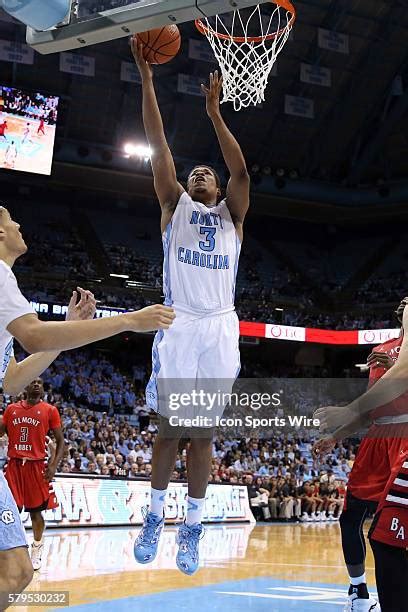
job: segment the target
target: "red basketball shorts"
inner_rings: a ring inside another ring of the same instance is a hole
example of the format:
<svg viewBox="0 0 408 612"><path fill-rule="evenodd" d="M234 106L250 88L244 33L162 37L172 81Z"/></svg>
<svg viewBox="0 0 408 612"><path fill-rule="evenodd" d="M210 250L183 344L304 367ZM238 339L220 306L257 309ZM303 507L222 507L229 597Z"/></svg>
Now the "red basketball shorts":
<svg viewBox="0 0 408 612"><path fill-rule="evenodd" d="M400 460L393 470L382 496L373 524L370 530L370 537L375 540L395 547L408 548L408 452L401 462Z"/></svg>
<svg viewBox="0 0 408 612"><path fill-rule="evenodd" d="M36 511L57 508L58 504L51 484L45 480L44 474L46 467L46 462L43 460L34 461L17 459L10 459L7 465L5 475L15 501L20 511L23 507L26 511Z"/></svg>
<svg viewBox="0 0 408 612"><path fill-rule="evenodd" d="M408 438L394 438L382 435L380 431L380 426L373 425L370 429L368 437L364 438L361 443L353 466L349 476L348 485L348 490L355 497L362 500L379 502L390 477L391 472L396 464L401 462L401 459L408 450Z"/></svg>

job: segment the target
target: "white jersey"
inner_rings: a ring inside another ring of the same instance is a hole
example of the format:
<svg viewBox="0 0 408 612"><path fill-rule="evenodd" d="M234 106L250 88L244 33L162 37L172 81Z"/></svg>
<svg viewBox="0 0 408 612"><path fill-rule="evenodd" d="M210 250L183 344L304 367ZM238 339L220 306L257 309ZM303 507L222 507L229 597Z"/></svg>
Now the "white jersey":
<svg viewBox="0 0 408 612"><path fill-rule="evenodd" d="M7 328L10 323L21 316L34 313L33 309L23 295L18 287L15 276L11 269L4 261L0 260L0 387L10 360L13 355L13 339Z"/></svg>
<svg viewBox="0 0 408 612"><path fill-rule="evenodd" d="M164 261L163 270L163 281L166 304L174 306L176 310L201 315L221 314L234 310L235 287L241 244L225 200L210 208L199 202L194 201L187 193L183 191L170 223L163 234Z"/></svg>

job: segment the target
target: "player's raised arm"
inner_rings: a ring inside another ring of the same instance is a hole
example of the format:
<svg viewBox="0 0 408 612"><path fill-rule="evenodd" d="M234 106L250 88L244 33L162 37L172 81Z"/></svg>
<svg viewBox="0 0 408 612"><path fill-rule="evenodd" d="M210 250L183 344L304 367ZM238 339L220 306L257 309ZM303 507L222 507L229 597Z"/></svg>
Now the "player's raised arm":
<svg viewBox="0 0 408 612"><path fill-rule="evenodd" d="M131 42L132 52L142 80L143 104L143 121L147 139L152 150L151 159L155 189L162 211L170 213L169 221L180 196L184 189L177 179L174 161L166 139L162 120L156 97L153 81L153 71L142 55L142 45L137 45L137 37L132 37Z"/></svg>
<svg viewBox="0 0 408 612"><path fill-rule="evenodd" d="M206 107L207 113L213 124L221 149L225 163L230 173L230 177L227 188L227 197L226 202L237 229L238 234L242 234L242 224L249 207L249 194L250 180L245 161L241 148L239 144L227 126L221 115L219 99L222 87L222 77L218 78L218 70L214 74L210 72L210 79L209 86L201 85L202 90L206 97Z"/></svg>

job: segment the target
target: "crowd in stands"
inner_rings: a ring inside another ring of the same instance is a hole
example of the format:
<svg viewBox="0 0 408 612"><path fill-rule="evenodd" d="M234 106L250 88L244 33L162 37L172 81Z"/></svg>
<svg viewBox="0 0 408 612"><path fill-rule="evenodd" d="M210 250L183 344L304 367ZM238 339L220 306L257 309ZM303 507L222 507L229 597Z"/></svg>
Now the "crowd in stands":
<svg viewBox="0 0 408 612"><path fill-rule="evenodd" d="M75 405L95 411L105 411L109 414L120 413L143 415L149 412L145 406L144 393L144 386L147 374L145 365L133 364L130 372L123 373L117 365L101 354L91 354L87 351L63 352L44 374L43 379L48 388L48 396L52 401L61 402L71 402Z"/></svg>
<svg viewBox="0 0 408 612"><path fill-rule="evenodd" d="M46 271L57 273L74 278L79 278L83 279L96 274L96 269L79 238L74 231L67 230L61 225L57 227L52 223L50 227L53 236L52 240L46 240L42 234L32 233L25 233L24 237L26 243L29 247L28 252L20 258L18 260L15 267L17 275L20 272L28 272L33 275Z"/></svg>
<svg viewBox="0 0 408 612"><path fill-rule="evenodd" d="M237 314L241 320L279 324L293 326L323 328L338 330L363 329L384 329L399 326L390 306L389 312L365 312L361 314L348 314L318 313L307 296L299 297L297 306L290 305L283 308L281 300L272 303L266 299L243 300L241 296L249 294L247 288L237 295L236 304ZM98 307L111 307L137 310L152 302L152 298L144 298L140 293L130 289L115 288L89 282L81 274L79 278L84 285L95 293L98 301ZM63 304L67 304L78 279L70 281L54 282L37 280L23 280L20 284L28 299L39 302L53 302ZM157 277L157 266L143 278L138 280L151 281L153 276L153 288L158 289L161 285L161 275ZM400 298L394 301L396 307Z"/></svg>
<svg viewBox="0 0 408 612"><path fill-rule="evenodd" d="M112 272L116 274L127 274L133 279L142 282L148 283L155 287L162 287L162 268L160 265L152 264L149 259L136 253L122 245L113 245L109 244L104 246L112 265Z"/></svg>
<svg viewBox="0 0 408 612"><path fill-rule="evenodd" d="M2 87L2 96L3 104L0 110L12 114L28 118L38 119L43 118L45 122L51 125L55 125L57 120L58 96L45 96L41 93L31 94L14 88L6 87Z"/></svg>
<svg viewBox="0 0 408 612"><path fill-rule="evenodd" d="M391 307L387 313L373 310L374 304L389 302L397 304L401 298L401 287L405 286L407 274L402 272L398 275L375 280L371 278L364 284L354 300L355 308L360 308L358 314L350 312L345 314L330 312L324 306L324 295L320 301L313 287L305 287L303 276L285 266L280 269L271 269L266 283L264 265L262 274L260 268L265 254L255 251L246 250L242 255L236 293L236 309L241 320L283 324L294 326L340 329L370 329L395 327L396 323ZM55 301L66 304L73 290L79 282L94 291L100 305L122 308L137 309L151 302L134 290L112 286L112 279L108 276L98 284L92 281L97 275L95 266L74 228L66 224L51 222L39 233L24 232L29 252L17 261L16 275L23 274L20 283L29 298L35 301ZM154 289L162 287L162 269L157 257L154 261L145 253L137 252L123 244L103 244L109 264L109 272L115 274L127 274L130 278ZM44 273L60 276L60 280L35 280ZM152 239L147 233L137 237L139 241ZM343 311L348 311L345 304Z"/></svg>
<svg viewBox="0 0 408 612"><path fill-rule="evenodd" d="M371 276L357 292L355 296L356 300L369 304L387 302L393 302L397 303L404 297L407 292L408 284L408 270L400 270L398 273L385 276Z"/></svg>
<svg viewBox="0 0 408 612"><path fill-rule="evenodd" d="M340 515L344 496L344 485L354 460L354 446L338 446L322 465L317 465L311 458L312 437L305 435L277 434L268 438L235 438L225 431L217 433L214 440L210 483L242 484L247 486L251 506L256 518L267 520L285 520L300 519L305 521L337 519ZM63 400L53 389L57 384L53 374L53 387L49 386L44 400L54 403L59 408L62 418L66 447L58 472L65 474L92 474L110 477L149 478L152 470L151 461L153 444L157 433L157 425L137 405L130 416L121 416L93 410L89 408L75 408L75 403ZM186 477L186 443L180 446L172 475L172 481L184 481ZM0 441L0 462L4 464L7 450L5 438ZM106 370L106 364L102 364L101 371ZM133 403L137 404L137 399L133 397Z"/></svg>

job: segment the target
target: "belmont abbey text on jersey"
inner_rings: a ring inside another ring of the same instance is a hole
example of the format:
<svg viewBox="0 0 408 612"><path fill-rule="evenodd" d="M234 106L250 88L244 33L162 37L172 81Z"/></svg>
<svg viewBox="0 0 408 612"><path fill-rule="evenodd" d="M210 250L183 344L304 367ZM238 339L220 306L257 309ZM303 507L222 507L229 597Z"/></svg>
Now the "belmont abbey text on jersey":
<svg viewBox="0 0 408 612"><path fill-rule="evenodd" d="M173 304L175 308L195 314L215 314L234 310L235 284L241 245L233 222L225 200L213 207L209 208L199 202L194 201L185 191L180 198L171 222L163 235L164 261L163 279L166 304Z"/></svg>
<svg viewBox="0 0 408 612"><path fill-rule="evenodd" d="M8 447L8 458L13 459L19 459L42 460L46 457L46 436L49 430L61 427L61 422L59 413L57 408L43 401L34 404L30 404L24 400L10 405L6 409L3 416L3 422L6 427L9 440Z"/></svg>

